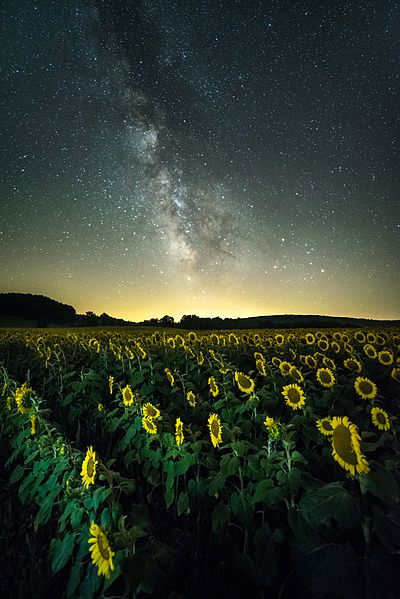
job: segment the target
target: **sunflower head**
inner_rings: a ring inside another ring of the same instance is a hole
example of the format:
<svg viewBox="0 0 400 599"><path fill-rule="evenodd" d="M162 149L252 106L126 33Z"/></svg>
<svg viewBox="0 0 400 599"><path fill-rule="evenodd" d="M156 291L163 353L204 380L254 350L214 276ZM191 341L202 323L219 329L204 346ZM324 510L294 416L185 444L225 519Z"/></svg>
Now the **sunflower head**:
<svg viewBox="0 0 400 599"><path fill-rule="evenodd" d="M134 400L134 395L130 385L126 385L122 390L122 394L123 404L127 407L133 404Z"/></svg>
<svg viewBox="0 0 400 599"><path fill-rule="evenodd" d="M194 408L196 405L196 397L193 391L190 390L187 392L186 399L190 406Z"/></svg>
<svg viewBox="0 0 400 599"><path fill-rule="evenodd" d="M363 350L366 356L371 359L375 359L377 357L377 353L375 348L372 344L368 343L363 346Z"/></svg>
<svg viewBox="0 0 400 599"><path fill-rule="evenodd" d="M380 430L385 431L390 429L391 427L390 421L387 412L382 409L378 407L371 408L371 419L373 424Z"/></svg>
<svg viewBox="0 0 400 599"><path fill-rule="evenodd" d="M214 377L212 376L210 376L208 380L210 391L213 397L217 397L219 393L219 389Z"/></svg>
<svg viewBox="0 0 400 599"><path fill-rule="evenodd" d="M333 428L331 420L331 418L327 417L326 417L316 421L316 425L319 431L324 435L329 436L333 434Z"/></svg>
<svg viewBox="0 0 400 599"><path fill-rule="evenodd" d="M114 570L114 566L112 558L115 554L112 550L107 535L103 529L92 521L90 528L90 534L91 536L88 541L90 548L91 558L92 562L98 569L98 576L103 575L107 578L109 578L112 570Z"/></svg>
<svg viewBox="0 0 400 599"><path fill-rule="evenodd" d="M282 394L285 398L285 403L293 409L296 410L304 406L305 402L305 397L303 389L297 384L290 384L283 387Z"/></svg>
<svg viewBox="0 0 400 599"><path fill-rule="evenodd" d="M304 378L302 374L299 369L295 366L291 366L290 370L289 371L290 376L297 382L300 383L304 381Z"/></svg>
<svg viewBox="0 0 400 599"><path fill-rule="evenodd" d="M391 373L391 377L396 381L400 383L400 367L396 367L392 369Z"/></svg>
<svg viewBox="0 0 400 599"><path fill-rule="evenodd" d="M367 474L370 470L368 463L365 457L361 452L360 443L360 436L357 427L349 421L348 417L332 417L332 421L333 432L331 437L332 445L332 456L339 464L343 468L353 475L358 474Z"/></svg>
<svg viewBox="0 0 400 599"><path fill-rule="evenodd" d="M209 415L208 422L208 429L209 427L211 441L214 447L218 447L222 440L222 429L223 427L217 414L213 413Z"/></svg>
<svg viewBox="0 0 400 599"><path fill-rule="evenodd" d="M144 417L153 419L154 420L159 418L160 416L160 410L150 402L147 402L142 408L142 413Z"/></svg>
<svg viewBox="0 0 400 599"><path fill-rule="evenodd" d="M157 426L153 419L148 417L142 417L142 426L146 432L154 436L157 432Z"/></svg>
<svg viewBox="0 0 400 599"><path fill-rule="evenodd" d="M169 368L166 368L164 369L168 380L172 387L173 385L174 387L175 381L174 377L173 375Z"/></svg>
<svg viewBox="0 0 400 599"><path fill-rule="evenodd" d="M317 361L315 357L310 355L307 355L305 358L305 362L308 367L313 369L317 367Z"/></svg>
<svg viewBox="0 0 400 599"><path fill-rule="evenodd" d="M239 388L243 393L250 394L254 391L255 385L254 380L241 372L237 371L236 371L234 375L235 380Z"/></svg>
<svg viewBox="0 0 400 599"><path fill-rule="evenodd" d="M377 356L380 363L385 366L389 366L393 364L394 358L393 353L387 350L381 350L383 351L379 351Z"/></svg>
<svg viewBox="0 0 400 599"><path fill-rule="evenodd" d="M263 376L267 376L267 374L266 365L264 360L256 360L256 368L259 373Z"/></svg>
<svg viewBox="0 0 400 599"><path fill-rule="evenodd" d="M290 372L290 370L292 366L289 362L285 361L281 361L279 365L279 369L282 375L284 376L288 376Z"/></svg>
<svg viewBox="0 0 400 599"><path fill-rule="evenodd" d="M92 446L87 448L86 455L82 463L82 468L81 472L82 482L84 486L88 489L90 485L94 484L97 469L98 461L96 458L96 452L94 451Z"/></svg>
<svg viewBox="0 0 400 599"><path fill-rule="evenodd" d="M364 399L374 399L377 395L377 387L375 383L369 379L365 377L357 377L354 383L354 387L358 395Z"/></svg>
<svg viewBox="0 0 400 599"><path fill-rule="evenodd" d="M179 417L177 419L176 417L175 430L175 435L176 443L178 446L182 445L182 444L184 440L183 427L183 423Z"/></svg>
<svg viewBox="0 0 400 599"><path fill-rule="evenodd" d="M362 366L360 362L355 358L351 357L346 359L345 359L343 363L345 368L352 371L356 373L360 373L362 370Z"/></svg>
<svg viewBox="0 0 400 599"><path fill-rule="evenodd" d="M28 387L25 382L22 386L17 388L15 392L15 399L18 409L19 413L24 413L28 412L31 407L31 402L30 400L33 394L35 393L32 388Z"/></svg>
<svg viewBox="0 0 400 599"><path fill-rule="evenodd" d="M274 439L278 439L280 437L282 430L282 428L279 422L273 418L267 416L265 419L264 423L263 423L267 430L270 437Z"/></svg>
<svg viewBox="0 0 400 599"><path fill-rule="evenodd" d="M328 368L319 368L317 371L316 376L318 381L323 387L328 388L332 387L335 383L335 377L332 371Z"/></svg>

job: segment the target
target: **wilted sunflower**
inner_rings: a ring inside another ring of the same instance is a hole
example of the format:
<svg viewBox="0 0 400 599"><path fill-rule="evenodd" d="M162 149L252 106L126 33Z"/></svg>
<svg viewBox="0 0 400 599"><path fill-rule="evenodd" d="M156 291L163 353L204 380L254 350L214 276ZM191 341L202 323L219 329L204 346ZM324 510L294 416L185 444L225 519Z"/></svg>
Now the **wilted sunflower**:
<svg viewBox="0 0 400 599"><path fill-rule="evenodd" d="M95 477L96 473L96 466L98 465L98 461L96 458L96 454L93 450L92 446L87 448L86 456L83 461L82 466L81 474L82 480L83 485L88 489L90 485L94 484Z"/></svg>
<svg viewBox="0 0 400 599"><path fill-rule="evenodd" d="M183 442L184 440L183 429L183 423L179 417L177 419L176 417L175 430L175 435L176 443L179 447Z"/></svg>
<svg viewBox="0 0 400 599"><path fill-rule="evenodd" d="M191 407L195 407L196 403L196 398L194 392L190 390L190 391L187 392L186 399L189 404Z"/></svg>
<svg viewBox="0 0 400 599"><path fill-rule="evenodd" d="M254 391L255 384L253 379L251 378L239 371L236 371L234 375L235 380L239 388L243 393L250 394Z"/></svg>
<svg viewBox="0 0 400 599"><path fill-rule="evenodd" d="M153 419L148 417L142 417L142 426L145 430L148 433L153 435L157 433L157 426Z"/></svg>
<svg viewBox="0 0 400 599"><path fill-rule="evenodd" d="M217 414L213 413L209 415L208 422L208 426L209 428L211 441L214 447L218 447L222 440L222 429L223 427Z"/></svg>
<svg viewBox="0 0 400 599"><path fill-rule="evenodd" d="M360 373L362 370L362 365L356 358L350 357L352 358L345 359L343 363L345 367L346 368L356 373Z"/></svg>
<svg viewBox="0 0 400 599"><path fill-rule="evenodd" d="M358 474L367 474L370 470L368 463L365 457L361 452L360 443L361 438L356 425L350 422L347 416L342 417L333 417L331 421L333 429L333 433L331 437L332 445L332 456L339 464L343 468L348 471L353 475Z"/></svg>
<svg viewBox="0 0 400 599"><path fill-rule="evenodd" d="M354 383L354 387L358 395L365 399L374 399L377 394L377 387L375 383L369 379L364 377L357 377Z"/></svg>
<svg viewBox="0 0 400 599"><path fill-rule="evenodd" d="M291 368L292 366L289 362L285 361L281 361L279 365L279 369L280 371L283 376L288 376Z"/></svg>
<svg viewBox="0 0 400 599"><path fill-rule="evenodd" d="M168 380L170 382L171 386L174 386L175 380L173 375L170 369L166 368L164 369Z"/></svg>
<svg viewBox="0 0 400 599"><path fill-rule="evenodd" d="M395 380L400 383L400 368L393 368L391 372L391 377Z"/></svg>
<svg viewBox="0 0 400 599"><path fill-rule="evenodd" d="M333 428L331 420L331 419L332 418L326 417L316 421L316 425L319 431L323 434L327 436L329 436L333 434Z"/></svg>
<svg viewBox="0 0 400 599"><path fill-rule="evenodd" d="M332 387L335 383L335 377L332 371L328 368L319 368L316 373L316 377L319 383L323 386L327 388L328 388Z"/></svg>
<svg viewBox="0 0 400 599"><path fill-rule="evenodd" d="M214 377L212 376L210 376L208 380L209 388L210 386L210 391L213 396L214 397L218 396L219 392L219 389Z"/></svg>
<svg viewBox="0 0 400 599"><path fill-rule="evenodd" d="M295 384L290 384L283 387L282 394L285 398L286 404L290 406L294 410L301 408L305 403L305 397L304 392L299 385Z"/></svg>
<svg viewBox="0 0 400 599"><path fill-rule="evenodd" d="M122 394L123 402L125 406L129 406L133 404L134 400L134 395L130 386L126 385L122 390Z"/></svg>
<svg viewBox="0 0 400 599"><path fill-rule="evenodd" d="M160 410L151 403L149 402L142 407L142 413L145 418L147 418L156 419L160 417Z"/></svg>
<svg viewBox="0 0 400 599"><path fill-rule="evenodd" d="M371 359L375 359L377 357L377 353L376 350L373 345L372 345L368 343L363 346L363 350L367 357Z"/></svg>
<svg viewBox="0 0 400 599"><path fill-rule="evenodd" d="M303 382L304 380L304 378L302 374L299 369L295 366L291 366L289 373L292 378L299 383Z"/></svg>
<svg viewBox="0 0 400 599"><path fill-rule="evenodd" d="M391 427L390 421L387 412L382 409L378 407L371 408L371 415L372 423L380 430L389 430Z"/></svg>
<svg viewBox="0 0 400 599"><path fill-rule="evenodd" d="M204 362L204 356L202 351L200 351L198 355L197 360L199 367L200 365L201 367Z"/></svg>
<svg viewBox="0 0 400 599"><path fill-rule="evenodd" d="M112 559L115 554L111 549L107 536L103 529L92 521L90 528L90 532L91 536L87 542L91 545L90 549L92 562L98 569L98 576L103 575L107 578L109 578L112 570L114 570L114 565Z"/></svg>
<svg viewBox="0 0 400 599"><path fill-rule="evenodd" d="M385 366L388 366L392 364L394 359L393 355L390 351L386 350L383 350L378 352L378 359L381 364Z"/></svg>

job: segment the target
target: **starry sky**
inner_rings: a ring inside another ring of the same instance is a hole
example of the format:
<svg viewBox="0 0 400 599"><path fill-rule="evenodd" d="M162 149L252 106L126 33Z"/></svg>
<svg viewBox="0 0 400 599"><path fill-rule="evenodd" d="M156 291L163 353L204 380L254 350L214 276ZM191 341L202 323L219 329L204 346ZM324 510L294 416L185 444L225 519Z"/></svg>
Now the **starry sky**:
<svg viewBox="0 0 400 599"><path fill-rule="evenodd" d="M223 0L8 0L0 6L1 137L0 148L0 290L43 294L74 306L78 312L92 311L137 321L169 314L178 319L184 314L230 317L275 314L320 314L392 319L400 317L400 10L399 1Z"/></svg>

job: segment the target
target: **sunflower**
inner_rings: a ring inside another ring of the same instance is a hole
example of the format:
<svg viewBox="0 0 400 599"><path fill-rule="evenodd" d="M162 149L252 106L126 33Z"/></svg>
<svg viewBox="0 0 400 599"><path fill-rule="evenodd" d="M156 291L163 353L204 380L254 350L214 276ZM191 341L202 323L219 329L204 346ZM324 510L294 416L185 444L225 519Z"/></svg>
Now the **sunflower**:
<svg viewBox="0 0 400 599"><path fill-rule="evenodd" d="M17 388L15 392L15 399L18 409L19 413L25 413L30 410L30 406L28 401L30 394L34 393L33 389L29 387L28 388L25 382L21 387Z"/></svg>
<svg viewBox="0 0 400 599"><path fill-rule="evenodd" d="M319 368L317 371L316 376L319 383L324 387L328 388L332 387L335 383L335 377L332 371L328 368Z"/></svg>
<svg viewBox="0 0 400 599"><path fill-rule="evenodd" d="M359 434L358 429L354 424L350 422L347 416L342 417L333 417L331 421L333 429L332 438L332 456L339 464L343 468L348 471L353 475L357 474L368 474L370 469L367 461L365 457L361 452L360 443L361 438Z"/></svg>
<svg viewBox="0 0 400 599"><path fill-rule="evenodd" d="M323 356L322 361L323 365L328 368L332 370L334 370L336 369L336 365L334 361L330 358L327 356Z"/></svg>
<svg viewBox="0 0 400 599"><path fill-rule="evenodd" d="M305 340L307 345L313 345L315 342L315 338L314 334L311 333L307 333L305 336Z"/></svg>
<svg viewBox="0 0 400 599"><path fill-rule="evenodd" d="M109 390L109 394L112 395L113 391L113 389L114 377L111 375L110 374L108 378Z"/></svg>
<svg viewBox="0 0 400 599"><path fill-rule="evenodd" d="M393 355L390 351L386 350L383 350L378 352L378 359L381 364L385 366L388 366L392 364L394 359Z"/></svg>
<svg viewBox="0 0 400 599"><path fill-rule="evenodd" d="M92 446L87 448L86 455L83 461L82 466L81 474L82 480L83 485L88 489L90 485L94 483L96 472L96 468L98 461L96 458L96 454L93 450Z"/></svg>
<svg viewBox="0 0 400 599"><path fill-rule="evenodd" d="M165 368L164 370L166 374L168 380L172 387L173 385L174 387L175 381L174 377L173 375L169 368Z"/></svg>
<svg viewBox="0 0 400 599"><path fill-rule="evenodd" d="M329 342L325 339L319 339L317 343L318 347L321 351L327 351L329 348Z"/></svg>
<svg viewBox="0 0 400 599"><path fill-rule="evenodd" d="M203 366L202 365L204 362L204 356L202 351L200 351L198 357L197 356L197 361L199 366Z"/></svg>
<svg viewBox="0 0 400 599"><path fill-rule="evenodd" d="M304 378L302 374L299 369L295 366L291 366L289 373L292 378L299 383L303 382L304 380Z"/></svg>
<svg viewBox="0 0 400 599"><path fill-rule="evenodd" d="M345 367L346 368L356 373L360 373L362 369L362 365L356 358L350 357L352 358L345 359L343 363Z"/></svg>
<svg viewBox="0 0 400 599"><path fill-rule="evenodd" d="M134 395L130 386L126 385L122 390L122 396L124 405L128 407L129 406L133 404L134 400Z"/></svg>
<svg viewBox="0 0 400 599"><path fill-rule="evenodd" d="M272 364L278 369L281 362L280 358L276 357L278 356L273 356L271 360Z"/></svg>
<svg viewBox="0 0 400 599"><path fill-rule="evenodd" d="M331 348L333 349L335 353L339 353L340 351L340 346L338 342L334 341L331 344Z"/></svg>
<svg viewBox="0 0 400 599"><path fill-rule="evenodd" d="M230 344L238 345L239 341L237 336L233 333L230 333L228 336L228 340Z"/></svg>
<svg viewBox="0 0 400 599"><path fill-rule="evenodd" d="M363 346L363 350L367 357L371 359L375 359L377 357L377 353L374 347L374 346L369 343L368 343Z"/></svg>
<svg viewBox="0 0 400 599"><path fill-rule="evenodd" d="M277 345L283 345L283 344L285 340L284 336L282 334L278 334L276 335L275 336L275 341Z"/></svg>
<svg viewBox="0 0 400 599"><path fill-rule="evenodd" d="M288 376L291 368L292 366L289 362L285 361L281 361L279 365L279 369L280 371L283 376Z"/></svg>
<svg viewBox="0 0 400 599"><path fill-rule="evenodd" d="M220 343L220 338L217 334L213 333L212 333L210 337L210 342L215 345L219 345Z"/></svg>
<svg viewBox="0 0 400 599"><path fill-rule="evenodd" d="M365 343L366 338L364 333L361 331L357 331L356 333L355 331L354 337L358 343Z"/></svg>
<svg viewBox="0 0 400 599"><path fill-rule="evenodd" d="M364 377L357 377L354 383L354 387L358 395L365 399L374 399L377 394L377 387L375 383L369 379Z"/></svg>
<svg viewBox="0 0 400 599"><path fill-rule="evenodd" d="M184 441L183 428L183 423L179 417L177 419L176 417L175 430L175 435L176 443L178 446L182 445L183 441Z"/></svg>
<svg viewBox="0 0 400 599"><path fill-rule="evenodd" d="M209 428L211 441L214 447L218 447L222 440L222 429L223 427L217 414L211 413L208 419L208 426Z"/></svg>
<svg viewBox="0 0 400 599"><path fill-rule="evenodd" d="M186 399L189 404L191 407L195 407L196 403L196 398L194 392L190 390L190 391L187 392Z"/></svg>
<svg viewBox="0 0 400 599"><path fill-rule="evenodd" d="M313 356L309 355L308 354L305 358L306 365L311 368L316 368L317 366L317 361Z"/></svg>
<svg viewBox="0 0 400 599"><path fill-rule="evenodd" d="M255 361L265 361L263 354L260 352L257 351L253 353Z"/></svg>
<svg viewBox="0 0 400 599"><path fill-rule="evenodd" d="M395 380L400 383L400 369L398 366L397 368L393 368L391 372L391 377Z"/></svg>
<svg viewBox="0 0 400 599"><path fill-rule="evenodd" d="M154 419L158 419L160 416L160 410L151 403L149 402L142 407L142 412L144 417L147 418Z"/></svg>
<svg viewBox="0 0 400 599"><path fill-rule="evenodd" d="M382 409L378 407L371 408L371 415L372 423L380 430L389 430L391 427L390 421L387 412Z"/></svg>
<svg viewBox="0 0 400 599"><path fill-rule="evenodd" d="M104 405L100 402L101 403L98 403L97 409L100 413L101 412L104 410Z"/></svg>
<svg viewBox="0 0 400 599"><path fill-rule="evenodd" d="M92 535L89 540L92 563L98 568L98 576L103 575L108 579L110 576L111 570L114 570L114 565L112 559L115 554L111 549L109 541L106 534L102 528L93 522L92 521L90 528L90 535Z"/></svg>
<svg viewBox="0 0 400 599"><path fill-rule="evenodd" d="M283 387L282 394L285 398L286 404L295 410L301 408L305 403L305 397L304 392L299 385L295 384L290 384Z"/></svg>
<svg viewBox="0 0 400 599"><path fill-rule="evenodd" d="M192 342L196 342L198 339L196 333L194 331L190 331L188 334L188 339Z"/></svg>
<svg viewBox="0 0 400 599"><path fill-rule="evenodd" d="M210 376L208 380L209 388L210 386L210 391L213 396L213 397L217 397L219 393L219 389L214 377L212 376Z"/></svg>
<svg viewBox="0 0 400 599"><path fill-rule="evenodd" d="M239 388L243 393L250 394L254 391L255 385L254 380L241 372L237 371L236 371L234 375L235 380Z"/></svg>
<svg viewBox="0 0 400 599"><path fill-rule="evenodd" d="M183 347L185 345L185 341L182 336L178 334L178 335L175 336L175 342L178 347Z"/></svg>
<svg viewBox="0 0 400 599"><path fill-rule="evenodd" d="M370 343L375 343L377 338L375 333L371 332L367 333L367 342Z"/></svg>
<svg viewBox="0 0 400 599"><path fill-rule="evenodd" d="M329 436L333 434L333 428L331 420L331 418L327 417L322 418L316 421L316 425L319 431L323 434L327 436Z"/></svg>
<svg viewBox="0 0 400 599"><path fill-rule="evenodd" d="M281 427L280 423L273 418L267 416L265 419L264 423L263 423L267 430L269 435L273 438L276 439L280 436L281 432Z"/></svg>
<svg viewBox="0 0 400 599"><path fill-rule="evenodd" d="M256 360L256 368L261 375L263 376L267 376L267 374L266 365L264 360Z"/></svg>
<svg viewBox="0 0 400 599"><path fill-rule="evenodd" d="M167 344L173 349L174 349L176 345L175 340L173 337L171 337L167 339Z"/></svg>
<svg viewBox="0 0 400 599"><path fill-rule="evenodd" d="M148 433L153 435L157 433L157 426L153 419L148 417L142 417L142 426L145 430Z"/></svg>

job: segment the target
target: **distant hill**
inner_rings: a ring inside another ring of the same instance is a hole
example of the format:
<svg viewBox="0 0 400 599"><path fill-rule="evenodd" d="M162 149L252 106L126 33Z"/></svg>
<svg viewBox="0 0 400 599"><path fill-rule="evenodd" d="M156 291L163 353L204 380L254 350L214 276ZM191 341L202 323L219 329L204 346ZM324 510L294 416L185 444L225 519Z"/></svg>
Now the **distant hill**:
<svg viewBox="0 0 400 599"><path fill-rule="evenodd" d="M104 327L123 326L175 327L184 329L205 330L268 328L318 328L361 327L365 328L374 327L400 327L400 320L378 320L359 318L316 315L280 315L258 316L243 318L200 317L196 315L184 315L179 322L175 323L173 317L166 315L160 319L154 318L136 323L113 317L105 313L98 315L90 311L83 315L77 314L75 308L41 295L14 293L0 293L0 327L9 327L86 326L99 326Z"/></svg>

